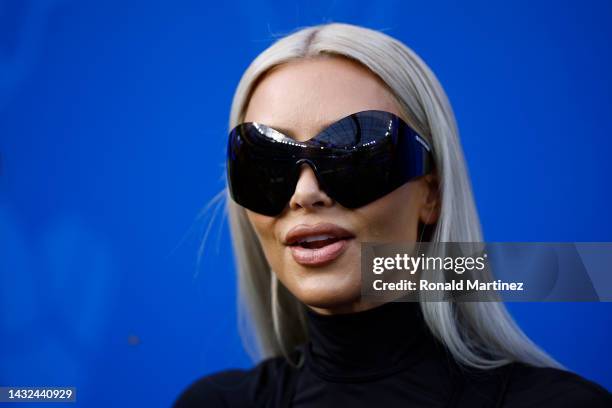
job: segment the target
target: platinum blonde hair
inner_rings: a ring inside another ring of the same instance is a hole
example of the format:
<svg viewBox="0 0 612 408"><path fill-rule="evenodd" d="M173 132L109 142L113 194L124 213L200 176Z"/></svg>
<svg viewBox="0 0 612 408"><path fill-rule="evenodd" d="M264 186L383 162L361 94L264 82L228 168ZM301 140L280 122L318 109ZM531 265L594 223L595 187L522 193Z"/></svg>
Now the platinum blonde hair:
<svg viewBox="0 0 612 408"><path fill-rule="evenodd" d="M242 121L251 95L259 79L269 70L277 65L297 59L333 55L349 58L362 64L383 80L396 98L405 120L432 143L438 173L441 198L441 213L431 235L431 242L482 242L482 234L454 115L446 94L432 71L412 50L399 41L379 31L343 23L330 23L302 28L276 41L253 61L244 73L237 87L232 104L228 131ZM278 282L265 257L257 237L242 207L233 202L226 187L226 209L228 214L238 277L238 298L239 326L246 349L255 360L280 355L286 355L299 343L308 338L304 320L304 306L282 285ZM446 347L458 362L468 366L486 369L517 361L537 366L562 367L528 338L516 324L502 302L474 302L430 301L421 298L420 305L426 322L432 332Z"/></svg>

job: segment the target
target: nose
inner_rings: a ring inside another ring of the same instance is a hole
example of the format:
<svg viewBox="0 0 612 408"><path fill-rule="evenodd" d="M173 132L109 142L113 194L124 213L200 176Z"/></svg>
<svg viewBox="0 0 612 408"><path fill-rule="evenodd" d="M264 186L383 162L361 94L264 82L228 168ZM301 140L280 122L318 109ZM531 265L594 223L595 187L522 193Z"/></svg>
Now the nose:
<svg viewBox="0 0 612 408"><path fill-rule="evenodd" d="M300 173L298 181L296 185L294 193L289 202L289 206L291 210L296 210L302 208L309 210L313 210L317 207L328 207L332 205L333 201L320 187L314 171L307 163L303 163L300 167Z"/></svg>

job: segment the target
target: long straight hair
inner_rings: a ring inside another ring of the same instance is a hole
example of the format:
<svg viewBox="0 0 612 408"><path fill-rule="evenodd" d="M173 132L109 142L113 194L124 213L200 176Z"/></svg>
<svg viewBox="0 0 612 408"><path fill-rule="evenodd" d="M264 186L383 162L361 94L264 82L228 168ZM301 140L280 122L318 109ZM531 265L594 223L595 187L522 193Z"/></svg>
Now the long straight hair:
<svg viewBox="0 0 612 408"><path fill-rule="evenodd" d="M399 41L379 31L343 23L328 23L299 29L277 40L253 60L242 76L233 98L228 131L241 122L253 91L264 74L273 67L290 61L321 56L340 56L358 62L380 77L395 97L402 113L402 118L427 139L433 147L441 197L441 210L439 218L430 235L431 242L482 242L482 232L473 197L471 185L460 142L455 117L447 97L435 75L416 53ZM226 204L237 272L238 312L240 333L247 351L255 361L272 356L287 355L294 347L308 338L304 317L305 306L278 281L265 257L260 244L243 208L233 202L225 188ZM422 297L420 304L426 323L436 338L441 341L459 363L472 367L488 369L516 361L538 366L563 367L531 341L516 324L502 302L474 302L428 301Z"/></svg>

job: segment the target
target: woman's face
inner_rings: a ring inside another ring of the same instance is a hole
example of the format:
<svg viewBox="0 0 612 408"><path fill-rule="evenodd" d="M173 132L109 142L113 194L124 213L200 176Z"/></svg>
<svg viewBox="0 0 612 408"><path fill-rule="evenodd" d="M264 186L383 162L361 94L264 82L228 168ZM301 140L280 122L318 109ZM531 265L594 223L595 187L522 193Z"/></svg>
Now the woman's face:
<svg viewBox="0 0 612 408"><path fill-rule="evenodd" d="M360 208L350 209L343 207L321 190L313 170L303 163L294 193L285 209L279 216L271 217L246 210L248 218L257 234L268 262L278 278L294 296L313 309L323 314L342 313L364 310L374 306L361 300L360 241L393 242L416 242L419 222L428 224L437 221L438 207L436 176L428 175L407 183L389 194ZM350 114L365 110L383 110L402 116L394 98L379 78L357 63L341 57L318 57L294 61L278 66L266 74L254 90L244 118L244 122L259 122L270 126L299 141L310 139L329 125ZM287 234L298 225L309 227L323 223L333 224L349 232L352 237L328 245L318 252L325 255L320 262L308 258L312 250L286 244Z"/></svg>

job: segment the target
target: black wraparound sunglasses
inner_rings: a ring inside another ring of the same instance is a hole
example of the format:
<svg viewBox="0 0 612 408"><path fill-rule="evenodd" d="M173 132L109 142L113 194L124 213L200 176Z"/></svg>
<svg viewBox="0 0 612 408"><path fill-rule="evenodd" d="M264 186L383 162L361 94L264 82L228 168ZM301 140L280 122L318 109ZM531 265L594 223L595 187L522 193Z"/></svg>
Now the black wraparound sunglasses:
<svg viewBox="0 0 612 408"><path fill-rule="evenodd" d="M358 208L386 195L402 185L431 171L434 163L430 145L402 119L393 113L377 110L367 110L351 114L330 125L311 139L303 142L296 141L271 127L257 122L243 122L230 131L227 149L227 173L230 195L235 202L252 211L269 216L277 216L284 210L294 192L299 176L301 164L306 163L313 169L322 191L346 208Z"/></svg>

